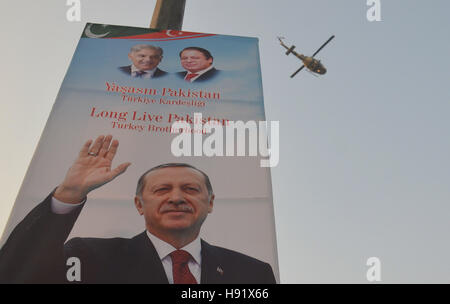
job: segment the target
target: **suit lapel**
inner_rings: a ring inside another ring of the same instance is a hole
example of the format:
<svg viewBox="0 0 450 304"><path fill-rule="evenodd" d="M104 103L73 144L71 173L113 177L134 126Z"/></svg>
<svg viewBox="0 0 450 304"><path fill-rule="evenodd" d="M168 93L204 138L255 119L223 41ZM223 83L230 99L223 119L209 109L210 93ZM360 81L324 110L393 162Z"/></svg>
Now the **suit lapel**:
<svg viewBox="0 0 450 304"><path fill-rule="evenodd" d="M153 78L156 78L161 76L165 74L163 71L158 68L157 67L153 75Z"/></svg>
<svg viewBox="0 0 450 304"><path fill-rule="evenodd" d="M196 79L194 82L196 81L200 81L207 80L213 77L217 70L214 68L212 68L212 69L206 72Z"/></svg>
<svg viewBox="0 0 450 304"><path fill-rule="evenodd" d="M127 65L125 70L127 74L131 75L132 72L131 65L128 66Z"/></svg>
<svg viewBox="0 0 450 304"><path fill-rule="evenodd" d="M124 273L128 273L127 282L132 283L161 284L169 284L168 280L160 259L154 246L144 230L144 232L132 238L128 250L127 258L129 259L128 266ZM201 239L201 254L202 258L201 273L201 284L222 284L226 282L226 277L225 273L227 270L224 266L222 261L220 252L213 246Z"/></svg>
<svg viewBox="0 0 450 304"><path fill-rule="evenodd" d="M178 72L177 74L178 74L180 78L184 79L186 76L188 72L186 71L182 72Z"/></svg>
<svg viewBox="0 0 450 304"><path fill-rule="evenodd" d="M127 272L129 273L129 281L135 283L162 284L167 284L169 283L160 259L153 244L148 237L145 231L144 232L134 237L131 241L129 249L130 268Z"/></svg>
<svg viewBox="0 0 450 304"><path fill-rule="evenodd" d="M203 240L201 240L201 254L202 258L201 273L201 284L224 284L224 274L226 270L223 267L219 252L212 246Z"/></svg>
<svg viewBox="0 0 450 304"><path fill-rule="evenodd" d="M131 75L132 71L131 73L131 65L127 66L121 67L121 70L125 73L129 75Z"/></svg>

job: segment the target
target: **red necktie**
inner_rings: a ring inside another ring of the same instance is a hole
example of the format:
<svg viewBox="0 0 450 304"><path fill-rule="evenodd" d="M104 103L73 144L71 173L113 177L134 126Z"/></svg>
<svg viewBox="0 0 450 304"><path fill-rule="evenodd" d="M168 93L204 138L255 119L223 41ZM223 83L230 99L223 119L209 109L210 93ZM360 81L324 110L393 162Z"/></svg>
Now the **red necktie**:
<svg viewBox="0 0 450 304"><path fill-rule="evenodd" d="M193 73L191 74L187 74L185 78L186 81L190 82L191 79L199 75L200 74Z"/></svg>
<svg viewBox="0 0 450 304"><path fill-rule="evenodd" d="M187 251L181 250L176 250L170 254L172 261L173 269L173 274L174 284L197 284L196 280L190 271L188 265L189 259L190 261L191 255Z"/></svg>

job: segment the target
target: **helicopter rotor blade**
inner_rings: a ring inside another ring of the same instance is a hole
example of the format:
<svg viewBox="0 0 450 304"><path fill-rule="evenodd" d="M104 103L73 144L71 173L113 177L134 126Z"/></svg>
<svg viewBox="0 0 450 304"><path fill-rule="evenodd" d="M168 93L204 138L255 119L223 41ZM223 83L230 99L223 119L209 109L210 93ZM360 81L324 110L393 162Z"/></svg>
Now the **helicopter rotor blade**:
<svg viewBox="0 0 450 304"><path fill-rule="evenodd" d="M292 78L305 67L304 65L301 67L290 76Z"/></svg>
<svg viewBox="0 0 450 304"><path fill-rule="evenodd" d="M318 49L311 57L313 57L327 45L335 36L334 35L332 36Z"/></svg>

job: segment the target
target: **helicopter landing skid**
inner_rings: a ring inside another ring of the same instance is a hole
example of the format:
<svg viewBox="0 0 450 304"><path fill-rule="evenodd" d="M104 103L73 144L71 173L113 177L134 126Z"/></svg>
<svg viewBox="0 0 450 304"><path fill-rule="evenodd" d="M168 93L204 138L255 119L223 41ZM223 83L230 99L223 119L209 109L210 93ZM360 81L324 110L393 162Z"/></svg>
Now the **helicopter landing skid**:
<svg viewBox="0 0 450 304"><path fill-rule="evenodd" d="M308 72L316 77L320 77L318 75L308 69L307 70Z"/></svg>

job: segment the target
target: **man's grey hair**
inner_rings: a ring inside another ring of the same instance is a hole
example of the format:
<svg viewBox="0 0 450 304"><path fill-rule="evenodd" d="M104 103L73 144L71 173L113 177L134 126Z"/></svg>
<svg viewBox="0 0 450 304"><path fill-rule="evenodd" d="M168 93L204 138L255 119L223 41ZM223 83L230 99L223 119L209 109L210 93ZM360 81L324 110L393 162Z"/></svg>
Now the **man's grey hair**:
<svg viewBox="0 0 450 304"><path fill-rule="evenodd" d="M157 51L161 57L163 54L163 49L159 47L151 45L145 44L139 44L131 47L130 52L133 53L137 52L143 49L149 49Z"/></svg>
<svg viewBox="0 0 450 304"><path fill-rule="evenodd" d="M205 179L205 183L210 199L213 194L213 191L211 183L209 178L208 175L201 170L189 164L185 163L165 163L167 164L162 164L154 167L148 170L142 174L138 181L137 187L136 190L136 196L141 197L142 197L142 192L145 185L145 178L147 174L153 171L160 169L174 167L185 167L193 169L201 173Z"/></svg>

